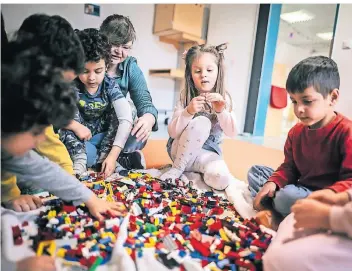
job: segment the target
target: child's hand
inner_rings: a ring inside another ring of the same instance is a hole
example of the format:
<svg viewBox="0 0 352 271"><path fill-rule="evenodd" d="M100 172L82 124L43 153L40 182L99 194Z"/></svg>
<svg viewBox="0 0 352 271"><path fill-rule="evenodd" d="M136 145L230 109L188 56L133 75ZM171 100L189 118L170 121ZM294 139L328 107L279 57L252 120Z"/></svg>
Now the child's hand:
<svg viewBox="0 0 352 271"><path fill-rule="evenodd" d="M148 113L145 113L144 115L139 118L138 118L137 122L131 132L131 135L136 137L138 142L141 141L141 142L145 142L149 137L151 133L153 127L155 123L155 118L152 114Z"/></svg>
<svg viewBox="0 0 352 271"><path fill-rule="evenodd" d="M205 101L205 97L203 96L196 96L198 97L194 97L186 108L189 114L193 115L203 110L204 108Z"/></svg>
<svg viewBox="0 0 352 271"><path fill-rule="evenodd" d="M18 212L26 212L28 211L37 209L42 206L42 202L41 199L35 196L31 195L20 195L20 196L6 203L5 204L6 208L8 208L14 210Z"/></svg>
<svg viewBox="0 0 352 271"><path fill-rule="evenodd" d="M92 135L90 129L83 125L79 123L78 122L77 127L74 132L80 140L84 140L87 141L91 139L92 137Z"/></svg>
<svg viewBox="0 0 352 271"><path fill-rule="evenodd" d="M53 257L47 256L32 256L18 262L16 263L17 267L16 271L55 271L56 269L55 264L55 260Z"/></svg>
<svg viewBox="0 0 352 271"><path fill-rule="evenodd" d="M101 214L109 212L112 215L117 216L122 215L122 214L126 209L123 203L119 202L108 202L100 199L95 195L93 195L86 203L86 205L92 215L100 221L102 221L104 218Z"/></svg>
<svg viewBox="0 0 352 271"><path fill-rule="evenodd" d="M262 206L261 202L263 198L267 196L272 198L273 197L274 197L277 187L277 185L273 182L268 182L264 184L264 185L256 196L253 203L254 209L258 210L259 211L264 210L264 206Z"/></svg>
<svg viewBox="0 0 352 271"><path fill-rule="evenodd" d="M296 221L294 225L295 228L323 229L329 229L330 227L329 217L331 206L312 199L305 199L299 200L291 207L291 211L294 213L294 217Z"/></svg>
<svg viewBox="0 0 352 271"><path fill-rule="evenodd" d="M104 172L105 176L108 177L113 173L114 173L116 165L116 158L114 156L110 155L108 155L102 164L101 172Z"/></svg>
<svg viewBox="0 0 352 271"><path fill-rule="evenodd" d="M308 197L309 199L313 199L330 205L345 205L348 201L349 203L349 196L347 192L337 193L329 189L325 189L317 191L311 193Z"/></svg>
<svg viewBox="0 0 352 271"><path fill-rule="evenodd" d="M223 97L223 96L218 93L204 93L206 98L206 101L212 103L212 106L215 111L215 112L220 113L222 112L226 105L226 103Z"/></svg>

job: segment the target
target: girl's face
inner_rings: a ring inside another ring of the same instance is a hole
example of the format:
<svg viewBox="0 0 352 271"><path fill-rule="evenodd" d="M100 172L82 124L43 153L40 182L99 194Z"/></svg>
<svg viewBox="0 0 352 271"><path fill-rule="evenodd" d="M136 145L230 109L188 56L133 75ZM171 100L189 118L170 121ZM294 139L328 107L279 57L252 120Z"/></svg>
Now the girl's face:
<svg viewBox="0 0 352 271"><path fill-rule="evenodd" d="M99 62L86 62L85 64L85 68L84 73L79 75L79 78L81 81L85 86L88 92L93 93L97 91L99 86L102 82L104 79L104 77L106 69L105 60L101 59L100 58Z"/></svg>
<svg viewBox="0 0 352 271"><path fill-rule="evenodd" d="M127 58L132 47L132 41L130 41L125 44L121 45L112 45L111 52L112 57L111 62L114 65L121 63Z"/></svg>
<svg viewBox="0 0 352 271"><path fill-rule="evenodd" d="M218 73L218 67L216 62L216 58L213 54L209 53L203 53L196 58L195 58L192 64L191 69L192 75L192 79L196 88L200 93L211 92L216 84Z"/></svg>
<svg viewBox="0 0 352 271"><path fill-rule="evenodd" d="M14 156L22 156L42 142L46 139L45 132L45 128L48 126L35 126L28 131L20 133L16 133L12 135L2 136L1 143L1 147L5 149L8 153Z"/></svg>

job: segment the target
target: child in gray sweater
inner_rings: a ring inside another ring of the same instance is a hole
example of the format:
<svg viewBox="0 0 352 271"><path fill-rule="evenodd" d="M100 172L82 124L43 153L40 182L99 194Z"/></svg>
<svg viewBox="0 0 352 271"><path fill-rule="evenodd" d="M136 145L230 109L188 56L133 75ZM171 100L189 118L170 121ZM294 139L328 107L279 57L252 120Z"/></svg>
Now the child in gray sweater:
<svg viewBox="0 0 352 271"><path fill-rule="evenodd" d="M11 174L21 177L39 187L45 189L66 201L72 201L74 205L85 203L91 214L101 221L104 213L109 212L113 215L119 215L122 210L122 204L102 201L85 186L54 163L40 156L32 150L37 144L45 139L44 130L47 126L63 127L73 118L75 107L75 93L68 83L64 81L61 72L53 64L51 59L41 54L39 47L34 39L28 39L24 41L14 41L10 43L2 57L1 75L2 79L2 95L1 104L2 108L1 125L1 175ZM30 257L16 263L11 263L2 257L2 267L6 264L5 270L14 270L21 271L42 270L46 271L55 270L54 261L51 257ZM38 208L42 202L36 202Z"/></svg>

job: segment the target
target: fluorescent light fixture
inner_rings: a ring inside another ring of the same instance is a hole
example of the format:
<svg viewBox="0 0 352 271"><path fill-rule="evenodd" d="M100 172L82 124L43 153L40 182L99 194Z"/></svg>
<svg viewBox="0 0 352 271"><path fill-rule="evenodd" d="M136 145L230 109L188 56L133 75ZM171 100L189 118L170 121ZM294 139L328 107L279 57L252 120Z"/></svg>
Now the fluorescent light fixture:
<svg viewBox="0 0 352 271"><path fill-rule="evenodd" d="M305 10L300 10L296 11L287 13L282 13L280 16L281 19L291 24L300 22L304 22L309 21L315 18L315 15Z"/></svg>
<svg viewBox="0 0 352 271"><path fill-rule="evenodd" d="M328 40L332 40L333 34L333 32L326 32L322 33L318 33L315 35L324 40L330 41Z"/></svg>

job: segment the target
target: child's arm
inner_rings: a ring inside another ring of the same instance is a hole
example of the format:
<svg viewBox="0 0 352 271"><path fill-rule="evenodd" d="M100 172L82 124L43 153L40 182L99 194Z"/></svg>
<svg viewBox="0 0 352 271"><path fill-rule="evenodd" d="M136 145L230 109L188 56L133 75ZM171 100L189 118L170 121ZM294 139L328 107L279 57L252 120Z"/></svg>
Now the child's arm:
<svg viewBox="0 0 352 271"><path fill-rule="evenodd" d="M339 143L341 156L342 156L342 161L339 176L339 180L338 180L332 185L328 187L327 188L331 189L336 192L342 192L352 188L352 128L348 127L345 132L344 130L343 133L343 137Z"/></svg>
<svg viewBox="0 0 352 271"><path fill-rule="evenodd" d="M13 157L2 151L2 169L13 173L31 183L37 187L47 190L65 201L71 201L75 205L80 205L81 203L85 203L91 214L100 220L104 219L101 214L108 211L115 215L119 215L123 204L113 202L112 203L101 200L90 190L83 184L74 177L65 171L56 164L42 157L34 151L30 151L21 157Z"/></svg>
<svg viewBox="0 0 352 271"><path fill-rule="evenodd" d="M143 73L137 64L137 62L135 59L131 59L131 63L130 63L128 72L130 77L129 82L129 87L128 85L130 95L133 102L136 107L138 117L140 118L147 113L149 113L154 116L155 120L153 125L149 128L153 131L158 131L157 117L158 119L158 112L153 104L152 99L145 80Z"/></svg>
<svg viewBox="0 0 352 271"><path fill-rule="evenodd" d="M296 183L299 177L299 172L295 164L293 157L292 149L292 145L294 130L294 126L289 132L285 143L284 150L284 154L285 158L284 161L268 180L269 182L273 182L280 188L282 188L287 185Z"/></svg>
<svg viewBox="0 0 352 271"><path fill-rule="evenodd" d="M168 132L171 138L178 138L189 123L193 118L195 116L187 111L187 106L185 109L179 101L175 107L173 114L172 119L168 126Z"/></svg>
<svg viewBox="0 0 352 271"><path fill-rule="evenodd" d="M46 140L38 144L35 150L39 153L60 166L70 174L73 175L74 173L73 168L73 164L71 160L68 152L64 144L60 140L58 135L54 132L52 124L45 131Z"/></svg>
<svg viewBox="0 0 352 271"><path fill-rule="evenodd" d="M132 117L132 113L131 108L126 98L123 97L114 101L112 104L116 115L118 120L118 127L116 132L116 124L113 122L110 124L109 129L105 137L102 142L102 146L112 140L115 134L113 145L108 155L102 154L104 161L102 161L102 172L106 173L109 176L114 172L115 168L115 163L120 154L121 150L123 149L131 131L133 122Z"/></svg>
<svg viewBox="0 0 352 271"><path fill-rule="evenodd" d="M230 112L224 109L221 113L216 113L220 126L222 129L225 135L231 138L234 138L237 134L236 119L235 115L233 111Z"/></svg>
<svg viewBox="0 0 352 271"><path fill-rule="evenodd" d="M44 189L67 201L73 201L74 205L78 205L89 200L89 198L94 194L74 177L63 170L56 164L42 157L34 151L30 151L21 157L14 157L2 152L2 167L7 171L13 173L36 186L37 187Z"/></svg>

